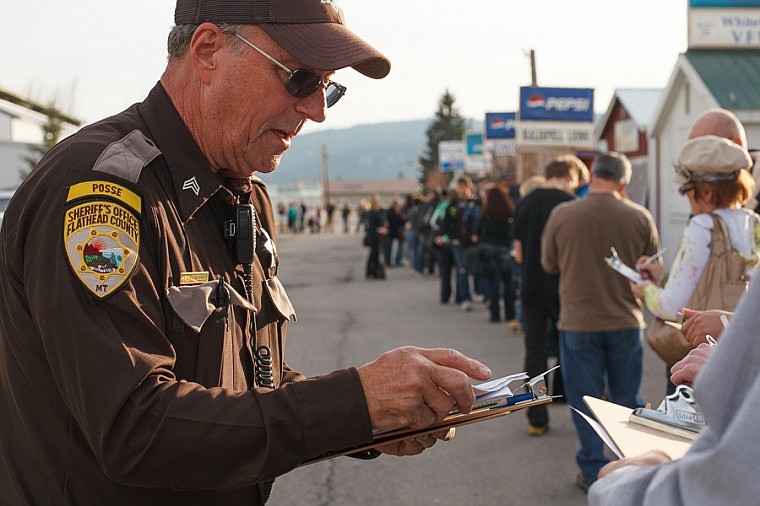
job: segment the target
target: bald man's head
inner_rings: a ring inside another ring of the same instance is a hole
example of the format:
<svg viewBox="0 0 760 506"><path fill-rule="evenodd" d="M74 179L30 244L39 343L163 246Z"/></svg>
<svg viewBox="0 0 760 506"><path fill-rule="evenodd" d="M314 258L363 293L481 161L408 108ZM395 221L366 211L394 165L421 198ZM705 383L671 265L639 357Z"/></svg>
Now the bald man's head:
<svg viewBox="0 0 760 506"><path fill-rule="evenodd" d="M688 139L708 135L713 135L729 139L743 147L747 147L746 133L741 123L735 115L727 110L719 108L714 108L708 110L698 117L694 123L688 135Z"/></svg>

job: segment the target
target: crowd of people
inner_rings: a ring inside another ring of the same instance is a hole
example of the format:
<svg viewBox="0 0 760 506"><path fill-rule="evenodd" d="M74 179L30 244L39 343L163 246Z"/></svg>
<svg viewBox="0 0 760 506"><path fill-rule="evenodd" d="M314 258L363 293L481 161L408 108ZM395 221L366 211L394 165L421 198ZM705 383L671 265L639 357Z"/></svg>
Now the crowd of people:
<svg viewBox="0 0 760 506"><path fill-rule="evenodd" d="M525 335L525 370L532 376L547 370L548 360L555 357L562 366L551 391L590 416L582 396L589 395L633 408L644 406L639 391L642 381L644 339L648 322L656 317L683 324L682 332L691 352L664 363L667 373L663 395L673 394L676 385L696 385L695 395L704 406L711 437L700 438L701 457L694 450L678 463L659 453L609 463L602 441L580 415L572 413L578 441L576 486L591 493L592 504L621 504L617 489L635 490L628 503L639 504L644 495L669 498L660 504L709 504L718 494L698 496L679 487L679 480L694 484L698 479L679 475L678 468L693 470L695 476L706 477L705 456L731 457L720 446L726 444L746 462L756 457L756 444L738 450L741 429L727 426L728 414L719 410L714 386L696 380L698 372L720 367L718 357L726 370L727 356L738 357L735 349L720 356L721 346L709 346L706 341L723 333L726 318L734 318L734 308L744 295L760 259L760 218L756 213L752 163L742 125L730 111L712 108L697 119L675 163L680 196L689 200L690 217L669 270L662 262L659 232L649 211L625 197L633 169L626 156L612 152L598 155L589 168L575 156L560 156L547 165L543 174L510 187L491 181L476 187L466 175L454 179L449 189L410 197L373 213L379 249L389 252L377 261L387 266L399 266L399 257L419 276L436 273L440 280L439 301L470 310L474 300L486 302L491 322L506 321ZM633 283L600 261L610 255L611 246L621 261L637 268L644 282ZM529 435L540 436L550 428L545 405L527 409ZM710 263L723 254L731 266L727 277L716 277ZM757 383L757 362L746 364L746 393ZM746 333L758 312L748 308L741 327ZM390 232L393 214L400 214L404 233ZM732 461L720 475L748 472ZM736 346L750 346L751 337L735 336ZM754 401L729 396L738 408ZM738 496L747 498L754 486L746 486ZM664 484L653 478L657 475L670 477ZM742 307L754 308L756 301L746 301ZM754 414L755 405L744 408ZM744 350L752 358L757 352Z"/></svg>
<svg viewBox="0 0 760 506"><path fill-rule="evenodd" d="M339 209L332 199L323 204L318 203L308 206L304 200L287 202L281 199L277 204L278 234L295 233L332 233L340 230L344 233L350 233L350 217L354 211L350 203L345 200ZM361 213L366 204L363 200L356 212ZM340 217L340 224L337 223L338 213Z"/></svg>
<svg viewBox="0 0 760 506"><path fill-rule="evenodd" d="M390 60L347 28L336 1L177 0L165 71L145 100L114 116L85 127L53 148L18 189L7 208L0 236L0 504L52 504L266 504L276 477L327 453L372 445L375 433L404 426L425 430L455 409L471 412L475 398L471 384L491 378L489 367L453 349L398 347L367 363L308 378L290 367L284 355L288 324L296 315L277 274L280 260L275 243L278 226L295 231L334 229L335 206L309 210L298 204L273 207L267 188L255 174L272 172L306 122L322 122L347 89L331 79L335 70L349 67L378 80L390 73ZM682 333L693 349L669 368L671 383L692 385L708 427L680 461L656 451L609 463L598 442L578 417L574 419L579 440L577 485L588 491L591 505L756 504L760 491L754 470L760 451L754 435L760 414L760 348L758 344L760 285L747 288L760 258L760 226L755 206L754 171L742 125L729 111L711 109L695 123L676 161L676 176L692 214L667 276L658 253L660 240L649 212L625 198L632 167L623 155L603 152L589 169L575 157L560 157L547 166L544 175L507 188L496 183L475 188L467 176L457 177L449 188L385 205L374 197L361 213L368 255L366 278L381 281L386 269L407 263L417 275L439 275L438 301L468 312L476 301L488 301L488 320L524 329L526 371L542 372L550 355L559 355L562 384L552 382L580 410L582 395L603 396L632 408L639 406L644 307L656 317L684 319ZM352 454L356 458L416 455L453 436L447 431L421 435ZM645 282L634 285L599 261L614 241L621 261L637 267ZM546 412L528 411L528 433L539 437L550 429ZM727 258L739 266L737 278L708 276Z"/></svg>

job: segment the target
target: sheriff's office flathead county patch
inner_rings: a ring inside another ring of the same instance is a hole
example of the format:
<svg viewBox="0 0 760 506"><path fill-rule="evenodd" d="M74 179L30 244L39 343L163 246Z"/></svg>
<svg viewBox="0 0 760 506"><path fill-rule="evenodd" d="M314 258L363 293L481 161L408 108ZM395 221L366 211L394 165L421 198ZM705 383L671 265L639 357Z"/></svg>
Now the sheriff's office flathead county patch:
<svg viewBox="0 0 760 506"><path fill-rule="evenodd" d="M141 211L141 197L126 187L111 182L101 181L88 181L70 186L67 200L63 226L64 241L69 263L76 276L92 294L101 299L107 297L124 284L137 265L140 240L139 216Z"/></svg>

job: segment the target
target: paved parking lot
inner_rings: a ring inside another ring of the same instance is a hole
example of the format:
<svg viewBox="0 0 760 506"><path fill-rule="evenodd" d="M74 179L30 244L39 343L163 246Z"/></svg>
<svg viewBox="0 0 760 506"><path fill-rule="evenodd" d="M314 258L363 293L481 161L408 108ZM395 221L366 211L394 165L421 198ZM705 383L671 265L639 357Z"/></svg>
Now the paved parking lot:
<svg viewBox="0 0 760 506"><path fill-rule="evenodd" d="M497 377L522 371L523 351L522 333L512 332L505 323L489 323L486 306L477 303L469 313L456 306L438 304L438 277L416 277L408 267L388 269L386 281L364 280L365 251L357 235L282 236L279 245L283 264L280 275L295 306L299 320L290 326L286 359L294 367L311 376L368 361L396 346L453 347L486 363ZM523 412L458 429L456 438L448 443L440 443L420 456L403 458L384 456L369 462L343 457L300 468L277 480L270 504L275 506L316 505L586 505L586 495L574 486L576 439L566 404L550 404L551 430L539 438L529 437ZM644 399L658 405L664 394L665 366L648 350L645 357L645 379L642 391Z"/></svg>

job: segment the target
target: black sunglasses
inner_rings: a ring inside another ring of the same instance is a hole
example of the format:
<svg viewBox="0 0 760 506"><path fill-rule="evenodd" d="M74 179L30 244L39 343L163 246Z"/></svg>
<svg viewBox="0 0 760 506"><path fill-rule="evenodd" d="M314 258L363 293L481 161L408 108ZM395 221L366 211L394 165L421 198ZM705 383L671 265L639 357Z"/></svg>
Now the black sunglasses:
<svg viewBox="0 0 760 506"><path fill-rule="evenodd" d="M695 190L695 186L688 186L690 187L685 186L681 186L677 189L679 193L682 197L691 191Z"/></svg>
<svg viewBox="0 0 760 506"><path fill-rule="evenodd" d="M308 69L301 68L292 70L259 48L235 31L234 35L248 45L286 72L288 76L285 86L286 91L292 96L298 98L304 98L308 97L321 88L325 90L325 99L327 108L333 106L345 93L347 88L331 80L325 81L323 77Z"/></svg>

